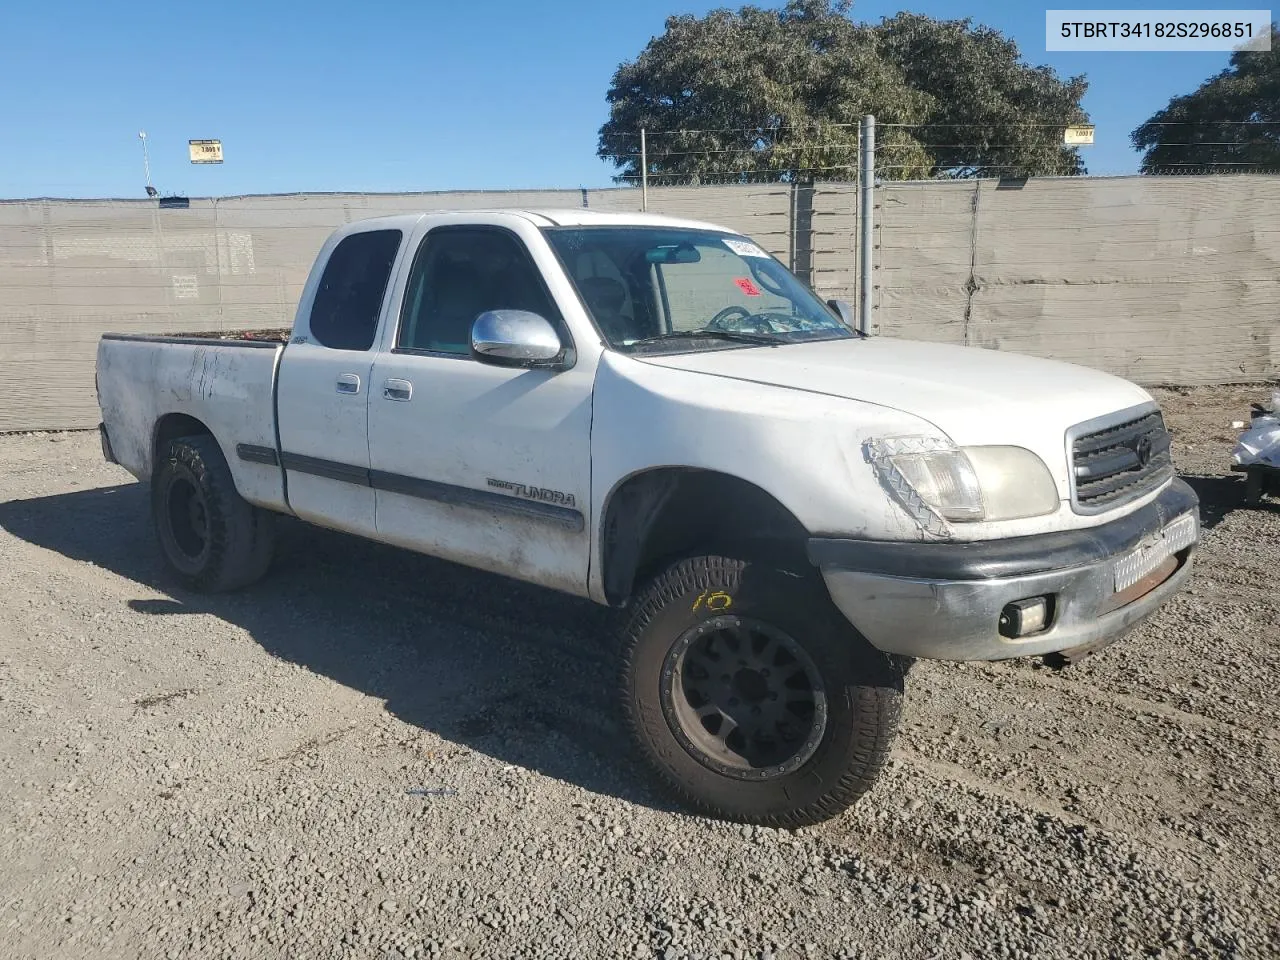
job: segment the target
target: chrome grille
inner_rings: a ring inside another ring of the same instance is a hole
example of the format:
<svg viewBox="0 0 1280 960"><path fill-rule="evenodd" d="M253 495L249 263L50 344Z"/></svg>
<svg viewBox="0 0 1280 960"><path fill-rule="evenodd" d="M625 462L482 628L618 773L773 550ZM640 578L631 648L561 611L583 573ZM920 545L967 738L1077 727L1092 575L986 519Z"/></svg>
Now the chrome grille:
<svg viewBox="0 0 1280 960"><path fill-rule="evenodd" d="M1118 507L1160 487L1173 476L1170 438L1160 411L1154 411L1142 416L1100 429L1074 435L1072 442L1073 502L1080 512L1094 513Z"/></svg>

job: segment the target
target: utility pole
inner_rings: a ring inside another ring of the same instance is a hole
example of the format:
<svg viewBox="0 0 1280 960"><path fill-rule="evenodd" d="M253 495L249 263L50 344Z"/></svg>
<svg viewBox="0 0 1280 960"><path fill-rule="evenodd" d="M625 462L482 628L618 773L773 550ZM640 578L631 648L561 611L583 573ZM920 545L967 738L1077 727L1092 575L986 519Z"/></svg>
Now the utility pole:
<svg viewBox="0 0 1280 960"><path fill-rule="evenodd" d="M873 328L873 241L875 170L875 117L867 114L863 119L861 132L860 207L860 296L859 325L862 333L870 335Z"/></svg>
<svg viewBox="0 0 1280 960"><path fill-rule="evenodd" d="M141 142L144 162L144 169L146 192L148 196L156 196L156 191L152 184L149 163L149 156L147 142L147 133L144 131L139 131L138 136Z"/></svg>
<svg viewBox="0 0 1280 960"><path fill-rule="evenodd" d="M640 133L640 153L641 175L642 199L642 212L647 212L647 153L646 132L645 128L641 128Z"/></svg>

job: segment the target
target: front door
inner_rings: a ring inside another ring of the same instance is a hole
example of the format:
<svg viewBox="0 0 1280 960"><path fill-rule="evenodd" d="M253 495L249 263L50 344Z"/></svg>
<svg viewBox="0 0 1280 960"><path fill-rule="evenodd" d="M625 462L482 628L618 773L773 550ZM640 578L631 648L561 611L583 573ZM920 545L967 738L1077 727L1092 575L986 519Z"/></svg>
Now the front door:
<svg viewBox="0 0 1280 960"><path fill-rule="evenodd" d="M464 563L582 595L587 591L591 372L580 367L559 371L502 368L477 361L469 356L470 328L476 316L490 309L524 309L543 315L568 339L560 314L521 238L503 227L443 226L428 231L413 260L393 348L378 355L373 368L369 413L370 458L380 538Z"/></svg>

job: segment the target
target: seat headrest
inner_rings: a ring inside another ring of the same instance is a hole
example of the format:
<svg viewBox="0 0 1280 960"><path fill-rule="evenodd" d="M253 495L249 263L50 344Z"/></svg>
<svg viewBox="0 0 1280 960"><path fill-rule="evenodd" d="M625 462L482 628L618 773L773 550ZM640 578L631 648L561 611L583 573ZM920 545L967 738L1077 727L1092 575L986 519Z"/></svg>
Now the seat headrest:
<svg viewBox="0 0 1280 960"><path fill-rule="evenodd" d="M625 287L618 281L611 278L595 276L579 280L579 287L591 307L617 310L622 306L626 298Z"/></svg>

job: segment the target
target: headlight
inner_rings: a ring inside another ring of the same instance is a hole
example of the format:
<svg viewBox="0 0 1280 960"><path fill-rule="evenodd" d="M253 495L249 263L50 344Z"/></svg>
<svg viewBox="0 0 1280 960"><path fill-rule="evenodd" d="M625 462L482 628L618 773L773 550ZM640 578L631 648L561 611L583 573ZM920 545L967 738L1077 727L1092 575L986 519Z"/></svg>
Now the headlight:
<svg viewBox="0 0 1280 960"><path fill-rule="evenodd" d="M914 437L868 441L865 450L881 481L926 531L941 535L946 534L946 521L965 522L1018 519L1051 513L1058 508L1058 492L1047 466L1031 451L1016 447L980 447L958 448L943 439Z"/></svg>
<svg viewBox="0 0 1280 960"><path fill-rule="evenodd" d="M1059 501L1057 487L1047 466L1036 454L1024 448L1010 446L964 447L963 452L975 470L985 505L985 519L992 521L1020 519L1048 514L1058 509Z"/></svg>

